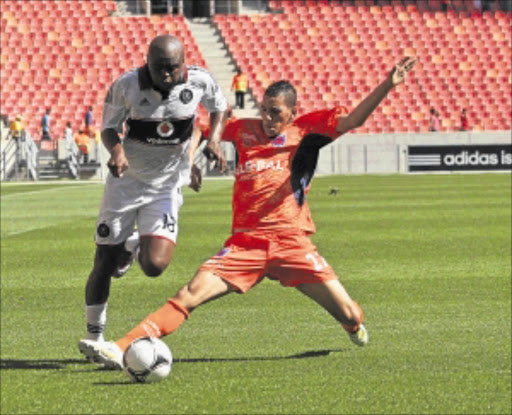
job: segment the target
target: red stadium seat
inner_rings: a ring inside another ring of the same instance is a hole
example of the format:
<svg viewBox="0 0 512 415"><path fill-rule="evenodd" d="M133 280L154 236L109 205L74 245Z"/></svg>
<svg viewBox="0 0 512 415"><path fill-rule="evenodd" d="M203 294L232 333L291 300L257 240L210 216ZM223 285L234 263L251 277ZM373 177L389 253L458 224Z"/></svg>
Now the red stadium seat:
<svg viewBox="0 0 512 415"><path fill-rule="evenodd" d="M156 18L137 17L137 24L126 24L126 18L112 18L107 16L117 7L114 0L77 1L73 0L40 0L36 1L16 1L2 2L2 23L0 27L2 90L0 105L10 115L21 111L31 120L27 127L34 135L38 128L41 108L52 105L57 129L65 123L64 119L75 118L75 123L80 124L82 115L75 108L89 104L97 106L102 102L109 84L125 70L140 64L144 61L148 41L156 34L165 31L178 34L187 47L187 59L192 63L205 65L183 16L167 16ZM57 24L57 20L67 20L65 25ZM133 47L134 40L138 44L135 51ZM34 84L38 87L26 88ZM74 109L70 112L70 104Z"/></svg>
<svg viewBox="0 0 512 415"><path fill-rule="evenodd" d="M412 77L414 82L400 88L400 93L392 93L376 119L363 127L371 132L398 130L418 131L429 127L420 117L396 118L398 114L425 113L434 105L447 114L458 114L461 104L494 117L495 121L482 120L482 127L510 128L511 48L510 13L496 12L477 13L462 0L452 0L451 11L441 14L439 0L427 2L385 2L382 6L373 0L344 2L271 0L268 7L284 9L286 13L253 16L217 15L214 21L226 42L232 56L248 75L256 98L261 99L265 85L271 80L283 77L292 80L301 94L301 110L321 108L334 104L340 96L351 107L367 94L402 55L417 55L421 59ZM21 104L38 110L49 101L55 105L55 114L62 109L67 117L66 106L71 101L81 106L80 98L96 103L101 102L109 84L127 68L138 65L144 59L147 43L153 36L164 31L178 33L187 46L187 61L203 65L204 61L183 16L136 17L137 24L132 24L133 18L109 18L109 12L115 10L116 1L99 0L86 2L41 0L2 2L1 47L2 92L0 105L13 111L21 111ZM32 82L41 86L23 95L20 88ZM65 27L55 23L58 18L67 20Z"/></svg>

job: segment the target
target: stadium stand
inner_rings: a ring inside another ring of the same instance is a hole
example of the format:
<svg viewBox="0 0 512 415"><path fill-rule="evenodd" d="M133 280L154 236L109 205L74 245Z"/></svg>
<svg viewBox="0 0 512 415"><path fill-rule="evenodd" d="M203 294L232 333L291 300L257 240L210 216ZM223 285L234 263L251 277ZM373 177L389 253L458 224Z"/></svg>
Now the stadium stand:
<svg viewBox="0 0 512 415"><path fill-rule="evenodd" d="M40 139L40 120L46 107L52 107L52 123L53 139L62 138L66 123L71 120L74 132L83 126L86 107L92 105L94 109L93 115L98 129L103 99L112 81L126 70L140 65L144 60L150 40L156 35L164 32L178 35L184 42L187 54L186 59L189 64L205 65L183 16L119 17L109 17L116 8L114 0L99 1L52 0L18 1L1 1L1 34L0 38L1 56L0 76L3 81L0 102L3 112L12 118L17 114L23 114L27 122L27 128L36 140Z"/></svg>
<svg viewBox="0 0 512 415"><path fill-rule="evenodd" d="M365 0L330 2L326 0L269 0L270 13L250 15L216 15L214 19L234 59L247 75L255 98L260 100L266 86L274 80L285 78L294 82L300 95L300 112L341 104L352 108L383 78L383 74L403 55L417 55L420 60L406 89L392 95L357 132L415 132L428 130L428 113L431 106L438 108L442 118L442 130L458 129L460 108L467 107L471 128L478 130L511 130L511 12L475 10L471 1L451 0L452 8L442 13L440 0L416 1L404 0L400 2ZM2 85L0 100L2 112L12 117L21 113L27 121L27 128L36 140L40 139L39 124L45 107L52 107L53 138L62 137L66 122L71 121L75 131L82 126L85 107L93 105L96 124L101 117L101 106L109 84L124 71L143 62L150 39L161 32L177 34L186 44L187 63L207 66L183 16L157 15L149 17L111 17L117 6L114 0L79 1L71 0L44 0L32 1L1 1L0 74Z"/></svg>
<svg viewBox="0 0 512 415"><path fill-rule="evenodd" d="M418 56L420 60L405 91L391 92L391 98L378 108L365 125L355 131L359 133L406 132L428 132L428 113L431 106L438 108L442 118L442 131L458 129L460 109L466 107L474 130L511 130L511 14L500 11L484 12L474 9L473 2L453 0L448 12L441 12L441 1L431 0L427 1L379 2L371 0L359 0L338 2L298 0L273 0L268 3L274 14L245 16L229 15L217 15L214 19L233 57L247 75L256 99L260 100L267 85L275 80L283 78L293 81L300 95L300 113L337 104L353 107L378 83L397 60L404 55Z"/></svg>

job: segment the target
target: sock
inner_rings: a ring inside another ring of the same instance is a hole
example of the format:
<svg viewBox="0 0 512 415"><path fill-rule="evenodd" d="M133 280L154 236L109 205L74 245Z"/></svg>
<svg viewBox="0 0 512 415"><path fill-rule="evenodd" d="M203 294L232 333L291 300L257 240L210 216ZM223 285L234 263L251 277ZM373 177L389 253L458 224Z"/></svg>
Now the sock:
<svg viewBox="0 0 512 415"><path fill-rule="evenodd" d="M137 326L128 333L122 338L116 341L116 343L120 348L124 352L132 341L138 338L145 337L153 337L160 338L169 334L176 330L189 316L189 311L175 300L168 300L168 302L162 307L153 313L149 315Z"/></svg>
<svg viewBox="0 0 512 415"><path fill-rule="evenodd" d="M85 338L89 340L104 341L103 334L105 330L106 324L107 302L102 304L94 305L86 305L85 310L87 333Z"/></svg>
<svg viewBox="0 0 512 415"><path fill-rule="evenodd" d="M354 326L354 324L341 324L344 329L348 332L350 333L354 333L358 331L360 324L363 322L364 318L364 314L361 308L358 303L354 301L353 303L355 307L357 310L357 316L356 318L357 322Z"/></svg>

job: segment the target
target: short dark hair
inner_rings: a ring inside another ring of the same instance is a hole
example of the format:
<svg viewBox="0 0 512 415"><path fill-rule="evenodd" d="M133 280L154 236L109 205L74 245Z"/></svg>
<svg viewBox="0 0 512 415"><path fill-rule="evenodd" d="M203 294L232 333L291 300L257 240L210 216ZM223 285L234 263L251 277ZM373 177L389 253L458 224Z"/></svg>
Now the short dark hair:
<svg viewBox="0 0 512 415"><path fill-rule="evenodd" d="M276 97L281 95L285 95L285 99L286 103L290 108L296 106L297 100L297 93L294 87L289 81L285 80L281 80L271 84L265 91L265 96L272 97Z"/></svg>

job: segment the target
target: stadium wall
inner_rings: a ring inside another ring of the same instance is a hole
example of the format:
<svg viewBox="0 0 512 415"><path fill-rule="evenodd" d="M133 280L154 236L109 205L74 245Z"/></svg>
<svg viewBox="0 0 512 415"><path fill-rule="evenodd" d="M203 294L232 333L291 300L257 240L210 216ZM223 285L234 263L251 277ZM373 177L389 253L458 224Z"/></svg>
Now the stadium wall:
<svg viewBox="0 0 512 415"><path fill-rule="evenodd" d="M503 145L512 146L512 131L470 131L468 132L413 133L387 134L347 134L321 150L316 172L317 175L343 174L385 174L408 173L408 146L446 146ZM107 150L101 144L100 149L101 170L93 179L102 179L106 178L108 171L106 164L110 156ZM213 169L213 164L208 168L203 155L197 155L196 162L202 170L205 176L219 176L218 172ZM235 152L231 143L224 143L223 147L229 167L233 169L235 161Z"/></svg>
<svg viewBox="0 0 512 415"><path fill-rule="evenodd" d="M460 132L380 134L349 134L340 138L331 145L321 149L316 174L384 174L405 173L409 172L408 157L409 146L463 146L468 149L481 145L504 145L510 148L512 131L471 131L467 132ZM502 170L510 170L510 150L506 150L505 162L509 167Z"/></svg>

